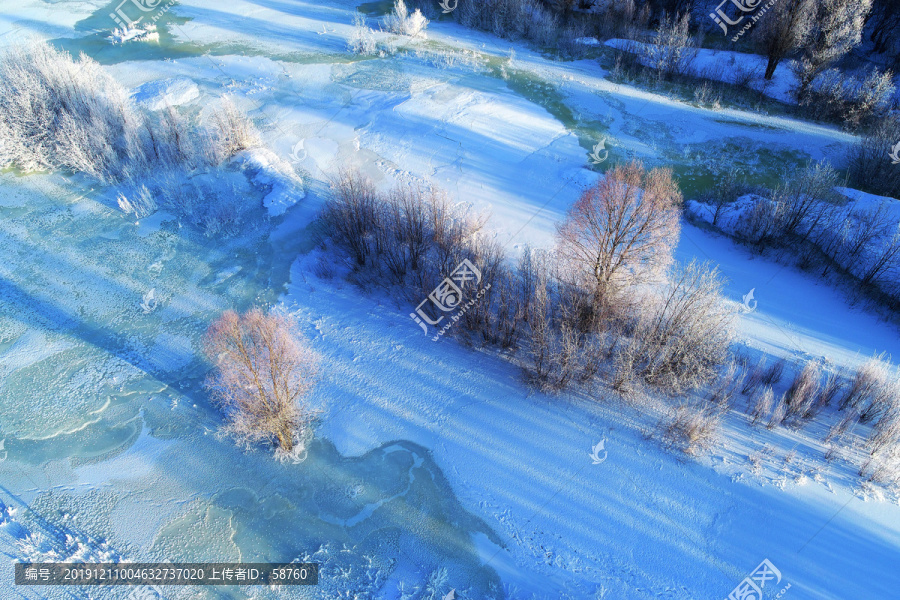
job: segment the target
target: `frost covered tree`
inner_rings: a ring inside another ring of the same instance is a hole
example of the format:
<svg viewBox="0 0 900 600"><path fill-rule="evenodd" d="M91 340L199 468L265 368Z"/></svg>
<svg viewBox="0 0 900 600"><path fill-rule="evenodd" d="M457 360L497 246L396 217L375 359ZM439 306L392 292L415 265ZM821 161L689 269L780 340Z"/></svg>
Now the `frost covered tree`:
<svg viewBox="0 0 900 600"><path fill-rule="evenodd" d="M807 90L817 76L848 53L851 49L860 43L865 20L872 7L872 0L817 0L816 14L811 23L808 40L804 45L802 56L795 64L795 71L799 80L797 95L802 102L806 97Z"/></svg>
<svg viewBox="0 0 900 600"><path fill-rule="evenodd" d="M404 0L395 0L395 2L392 13L385 18L384 23L385 27L393 33L413 37L421 35L429 22L418 8L410 15Z"/></svg>
<svg viewBox="0 0 900 600"><path fill-rule="evenodd" d="M815 0L779 0L770 11L761 16L754 30L754 36L761 51L766 55L768 60L764 76L766 80L771 80L778 65L788 54L802 45L809 37L813 19L816 13L816 7Z"/></svg>
<svg viewBox="0 0 900 600"><path fill-rule="evenodd" d="M311 433L311 424L314 414L306 398L312 386L318 360L316 355L305 343L292 320L283 314L265 312L257 308L240 315L234 311L227 311L210 326L203 340L205 352L216 367L205 383L215 402L224 409L226 416L225 432L233 436L242 445L248 446L262 442L272 444L279 459L293 458L302 454Z"/></svg>
<svg viewBox="0 0 900 600"><path fill-rule="evenodd" d="M689 32L690 12L686 12L682 15L677 14L670 18L664 13L661 19L655 35L651 43L642 46L647 64L657 70L660 77L669 74L684 74L689 72L691 64L697 53L696 42Z"/></svg>
<svg viewBox="0 0 900 600"><path fill-rule="evenodd" d="M570 273L578 284L582 285L592 294L595 306L600 306L611 300L610 295L618 286L639 283L661 272L671 263L673 250L680 233L680 207L682 196L670 169L654 169L648 172L638 161L615 167L593 186L585 190L570 210L564 222L558 226L557 237L558 252L564 269Z"/></svg>

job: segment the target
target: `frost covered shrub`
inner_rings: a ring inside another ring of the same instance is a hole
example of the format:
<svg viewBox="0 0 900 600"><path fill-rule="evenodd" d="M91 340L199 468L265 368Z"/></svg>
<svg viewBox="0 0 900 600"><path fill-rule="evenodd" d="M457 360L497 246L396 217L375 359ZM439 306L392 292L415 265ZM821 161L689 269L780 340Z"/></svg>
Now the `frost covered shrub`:
<svg viewBox="0 0 900 600"><path fill-rule="evenodd" d="M770 430L783 423L787 415L787 406L785 396L781 395L775 403L774 408L766 425L766 428Z"/></svg>
<svg viewBox="0 0 900 600"><path fill-rule="evenodd" d="M735 335L733 327L734 312L722 296L723 278L715 268L692 261L688 266L674 268L658 299L643 306L634 326L630 341L618 344L615 351L619 364L630 365L635 375L652 385L672 393L678 393L698 387L711 381L717 376L717 369L729 358L729 350Z"/></svg>
<svg viewBox="0 0 900 600"><path fill-rule="evenodd" d="M713 206L712 225L716 226L719 220L729 209L732 203L741 196L749 192L750 188L743 180L743 173L739 168L732 166L716 166L713 173L715 182L712 188L701 198L702 202ZM704 83L700 87L708 85Z"/></svg>
<svg viewBox="0 0 900 600"><path fill-rule="evenodd" d="M873 357L858 367L852 377L848 388L839 405L840 411L849 408L858 409L869 404L887 375L887 371L880 357Z"/></svg>
<svg viewBox="0 0 900 600"><path fill-rule="evenodd" d="M884 118L891 107L896 89L893 83L893 75L890 71L880 72L876 68L863 77L846 74L836 69L829 69L817 77L809 88L803 92L800 101L802 105L810 107L816 117L840 122L854 130L861 125L874 123L877 119Z"/></svg>
<svg viewBox="0 0 900 600"><path fill-rule="evenodd" d="M140 142L141 116L130 101L126 90L102 69L99 64L84 55L75 61L66 53L58 51L47 44L16 45L7 50L0 61L0 129L5 136L0 158L5 165L13 165L26 171L49 169L62 169L83 172L105 183L119 182L147 169L147 160Z"/></svg>
<svg viewBox="0 0 900 600"><path fill-rule="evenodd" d="M331 195L326 201L320 218L325 232L352 260L352 278L366 286L374 282L399 286L417 304L427 297L466 259L480 271L481 281L476 283L474 277L461 285L466 299L478 298L469 304L453 331L471 341L510 347L515 345L519 335L517 323L522 319L522 291L518 273L508 265L507 257L501 246L479 235L485 221L451 204L442 191L415 184L402 184L387 193L378 193L371 182L357 172L343 172L333 182Z"/></svg>
<svg viewBox="0 0 900 600"><path fill-rule="evenodd" d="M428 21L418 8L410 15L404 0L395 0L392 13L384 18L384 25L387 30L395 34L416 37L423 34L424 29L427 27Z"/></svg>
<svg viewBox="0 0 900 600"><path fill-rule="evenodd" d="M655 69L661 78L670 75L682 75L688 73L691 65L697 54L696 42L689 32L690 14L687 12L682 15L675 14L672 18L664 14L661 19L652 42L641 46L643 57L646 65Z"/></svg>
<svg viewBox="0 0 900 600"><path fill-rule="evenodd" d="M856 409L850 408L839 421L834 424L827 433L823 441L827 444L834 440L841 440L854 425L858 423L859 413Z"/></svg>
<svg viewBox="0 0 900 600"><path fill-rule="evenodd" d="M810 162L802 169L788 176L784 185L775 190L772 200L781 206L778 235L798 235L801 241L805 241L813 231L827 224L828 206L836 203L838 199L835 189L839 182L838 173L829 165L823 161L816 163Z"/></svg>
<svg viewBox="0 0 900 600"><path fill-rule="evenodd" d="M117 204L124 213L134 215L136 219L141 219L152 214L157 210L158 206L151 192L145 185L141 185L139 188L135 189L130 198L121 193L117 196Z"/></svg>
<svg viewBox="0 0 900 600"><path fill-rule="evenodd" d="M900 115L890 115L878 121L850 150L848 170L851 181L854 187L885 196L900 198L900 170L893 162L886 150L894 147L900 140Z"/></svg>
<svg viewBox="0 0 900 600"><path fill-rule="evenodd" d="M786 393L785 400L787 411L787 417L808 418L812 415L813 408L819 389L820 367L817 361L810 360L797 372Z"/></svg>
<svg viewBox="0 0 900 600"><path fill-rule="evenodd" d="M786 242L789 235L791 241L804 242L816 233L833 226L833 208L839 199L834 189L840 181L833 167L824 162L810 162L803 169L787 174L784 183L771 192L771 198L758 198L738 219L735 226L735 234L747 242L761 247ZM715 209L714 222L719 211L718 205L714 202Z"/></svg>
<svg viewBox="0 0 900 600"><path fill-rule="evenodd" d="M777 384L781 380L785 364L785 360L782 357L762 372L762 382L766 385L772 385Z"/></svg>
<svg viewBox="0 0 900 600"><path fill-rule="evenodd" d="M741 386L745 373L736 362L733 358L718 375L716 379L711 386L709 401L723 410L727 410L731 405L732 400L737 391Z"/></svg>
<svg viewBox="0 0 900 600"><path fill-rule="evenodd" d="M374 32L366 23L365 16L358 12L354 16L354 29L348 44L348 50L354 54L367 55L375 54L377 49L377 45Z"/></svg>
<svg viewBox="0 0 900 600"><path fill-rule="evenodd" d="M893 383L890 394L885 400L881 415L874 424L868 442L868 446L872 456L886 451L900 451L900 391L896 382Z"/></svg>
<svg viewBox="0 0 900 600"><path fill-rule="evenodd" d="M301 337L294 321L285 315L253 309L241 315L233 311L227 311L210 326L203 339L204 350L216 368L206 380L206 385L216 403L224 409L226 418L225 432L233 437L240 445L249 447L261 443L273 445L278 459L297 459L303 456L312 432L311 427L314 414L306 398L312 387L319 358Z"/></svg>
<svg viewBox="0 0 900 600"><path fill-rule="evenodd" d="M347 250L359 266L365 265L374 250L374 232L378 224L376 220L377 212L377 200L374 185L367 179L355 172L343 172L331 183L332 194L326 202L322 214L323 222L336 244Z"/></svg>
<svg viewBox="0 0 900 600"><path fill-rule="evenodd" d="M228 100L213 113L212 126L204 129L186 121L172 108L156 113L147 113L134 105L125 89L95 62L82 55L77 61L46 44L10 47L0 63L0 134L4 143L0 145L0 166L12 165L24 170L59 169L83 173L103 183L123 186L117 201L122 211L141 219L161 206L169 207L180 216L200 225L207 233L231 230L246 207L236 204L236 195L222 194L220 190L202 190L190 179L198 174L214 172L221 163L239 151L259 145L259 137L252 125ZM181 188L183 180L190 189L186 194Z"/></svg>
<svg viewBox="0 0 900 600"><path fill-rule="evenodd" d="M244 150L255 148L261 146L261 140L258 132L250 119L236 107L229 97L225 97L219 106L212 112L213 134L215 142L217 163L225 160Z"/></svg>
<svg viewBox="0 0 900 600"><path fill-rule="evenodd" d="M674 448L690 455L698 455L710 449L717 438L722 418L722 414L715 406L705 403L698 406L684 405L676 407L670 419L662 424L664 439L668 448Z"/></svg>
<svg viewBox="0 0 900 600"><path fill-rule="evenodd" d="M601 8L601 17L599 21L600 33L603 38L620 38L635 39L638 35L646 30L650 19L650 4L645 2L640 9L637 8L634 0L618 0L606 3Z"/></svg>
<svg viewBox="0 0 900 600"><path fill-rule="evenodd" d="M551 46L556 44L563 32L557 16L539 0L481 0L477 2L459 2L458 8L451 13L451 17L465 26L490 32L500 37L511 39L524 38L544 46Z"/></svg>
<svg viewBox="0 0 900 600"><path fill-rule="evenodd" d="M764 375L766 359L763 355L755 366L751 368L749 373L745 379L744 384L741 390L741 393L747 395L753 395L762 382Z"/></svg>
<svg viewBox="0 0 900 600"><path fill-rule="evenodd" d="M774 392L770 386L765 386L761 392L755 394L755 399L753 402L750 414L751 418L751 425L756 426L759 421L763 419L769 414L772 409L774 401Z"/></svg>
<svg viewBox="0 0 900 600"><path fill-rule="evenodd" d="M784 212L783 205L770 199L760 198L752 204L750 208L741 215L735 226L735 234L741 239L760 248L772 243L779 237Z"/></svg>

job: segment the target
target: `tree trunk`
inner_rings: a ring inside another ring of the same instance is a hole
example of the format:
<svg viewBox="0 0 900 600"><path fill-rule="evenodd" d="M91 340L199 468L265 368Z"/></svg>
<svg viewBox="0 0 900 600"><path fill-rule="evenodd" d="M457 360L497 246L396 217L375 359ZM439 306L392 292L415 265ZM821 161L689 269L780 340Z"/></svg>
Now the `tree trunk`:
<svg viewBox="0 0 900 600"><path fill-rule="evenodd" d="M293 449L293 435L288 427L284 427L277 433L278 445L280 449L287 453L291 452Z"/></svg>
<svg viewBox="0 0 900 600"><path fill-rule="evenodd" d="M767 80L771 80L773 76L775 69L780 61L781 60L773 56L770 56L767 65L764 77L766 81Z"/></svg>

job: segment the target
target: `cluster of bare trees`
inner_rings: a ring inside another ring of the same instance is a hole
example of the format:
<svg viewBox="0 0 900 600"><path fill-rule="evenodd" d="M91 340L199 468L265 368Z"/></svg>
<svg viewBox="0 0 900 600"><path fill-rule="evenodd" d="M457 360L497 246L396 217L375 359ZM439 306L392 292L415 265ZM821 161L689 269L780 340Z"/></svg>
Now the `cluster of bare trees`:
<svg viewBox="0 0 900 600"><path fill-rule="evenodd" d="M477 266L482 275L480 296L459 321L453 331L468 341L502 346L518 352L529 382L544 389L557 389L598 379L623 392L646 386L677 395L715 381L719 367L728 360L734 310L722 298L722 276L707 264L674 265L673 250L678 241L681 195L669 169L645 169L639 162L613 167L596 184L586 189L558 227L556 246L550 251L525 250L515 266L502 248L486 235L484 221L453 210L441 192L407 184L383 194L357 173L342 173L336 180L321 217L325 232L347 258L351 279L363 285L387 285L405 290L409 301L418 303L464 259ZM474 295L474 288L466 287L466 297Z"/></svg>
<svg viewBox="0 0 900 600"><path fill-rule="evenodd" d="M852 129L871 125L888 113L894 101L893 72L873 68L861 75L844 72L834 68L850 51L861 43L868 16L872 11L873 0L780 0L756 22L751 35L752 44L768 58L764 78L771 80L778 66L786 59L791 57L790 66L798 81L794 94L799 104L809 107L814 117L836 121Z"/></svg>
<svg viewBox="0 0 900 600"><path fill-rule="evenodd" d="M122 208L140 216L169 201L183 196L184 192L170 185L178 173L210 171L239 151L259 145L259 138L252 124L228 101L213 113L210 127L200 127L188 122L172 108L152 114L135 106L125 88L102 69L98 63L83 55L77 60L44 42L10 47L0 61L0 139L0 166L14 166L25 171L60 170L83 173L105 184L118 184L126 191ZM215 202L215 196L209 194L202 206Z"/></svg>
<svg viewBox="0 0 900 600"><path fill-rule="evenodd" d="M203 339L205 352L215 367L205 382L213 399L224 411L226 421L223 430L240 445L248 448L263 443L274 448L276 457L281 460L302 458L312 435L312 423L316 413L310 406L308 396L315 378L318 358L299 333L295 323L289 316L275 312L266 312L257 308L241 314L228 310L212 324Z"/></svg>

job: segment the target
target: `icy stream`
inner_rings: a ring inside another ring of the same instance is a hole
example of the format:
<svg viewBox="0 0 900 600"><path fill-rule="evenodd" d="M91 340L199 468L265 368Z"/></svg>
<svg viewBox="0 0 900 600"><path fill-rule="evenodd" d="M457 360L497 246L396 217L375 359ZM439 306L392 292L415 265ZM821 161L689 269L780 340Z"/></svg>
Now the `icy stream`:
<svg viewBox="0 0 900 600"><path fill-rule="evenodd" d="M136 224L124 217L101 190L71 189L72 182L60 176L41 175L22 177L7 172L0 183L0 362L0 439L5 440L0 469L0 552L17 559L248 561L314 560L322 564L322 581L313 598L351 589L363 594L393 578L420 587L449 576L457 586L485 592L499 583L491 570L482 567L468 532L493 533L461 508L425 449L398 441L355 459L344 458L326 441L315 442L305 463L280 466L263 452L243 454L213 434L220 418L200 386L199 338L210 320L224 309L271 302L283 288L291 261L307 243L302 233L281 230L275 237L261 226L237 239L209 241L162 212ZM35 597L65 597L63 591L41 589ZM99 591L97 597L122 597L128 590ZM231 596L214 595L210 587L202 597L249 597L236 589ZM164 597L181 598L186 590L162 590ZM10 583L4 570L0 588Z"/></svg>

